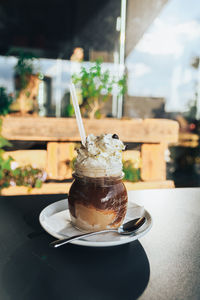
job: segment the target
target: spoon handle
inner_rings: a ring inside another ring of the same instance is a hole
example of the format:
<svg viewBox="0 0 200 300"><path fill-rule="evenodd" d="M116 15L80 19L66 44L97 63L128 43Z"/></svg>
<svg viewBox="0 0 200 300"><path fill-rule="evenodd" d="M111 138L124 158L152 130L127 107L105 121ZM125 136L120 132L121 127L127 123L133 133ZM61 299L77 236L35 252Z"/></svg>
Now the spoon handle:
<svg viewBox="0 0 200 300"><path fill-rule="evenodd" d="M118 234L118 230L116 229L106 229L108 230L104 230L92 232L87 233L74 236L67 238L56 240L51 243L50 242L50 247L56 248L63 245L68 243L74 240L76 240L82 238L82 237L86 237L102 233L111 232L117 232Z"/></svg>

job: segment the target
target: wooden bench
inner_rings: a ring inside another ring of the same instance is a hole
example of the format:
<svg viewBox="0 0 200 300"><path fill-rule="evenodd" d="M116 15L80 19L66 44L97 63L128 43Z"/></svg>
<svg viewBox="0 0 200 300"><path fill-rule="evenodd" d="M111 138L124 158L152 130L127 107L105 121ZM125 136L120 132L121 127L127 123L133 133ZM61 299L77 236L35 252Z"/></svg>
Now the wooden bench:
<svg viewBox="0 0 200 300"><path fill-rule="evenodd" d="M7 152L5 155L11 154L20 165L30 164L43 169L47 172L48 179L55 180L63 180L71 177L71 168L67 162L71 161L75 155L74 148L74 142L80 141L80 138L75 118L57 118L35 117L14 117L8 116L3 118L2 135L9 140L14 141L47 141L47 148L44 150L24 150L12 151L12 153ZM141 156L141 182L133 183L126 183L128 189L161 188L170 188L174 187L174 182L166 179L166 169L165 152L169 144L177 143L179 128L178 122L164 119L147 119L143 120L139 119L123 120L106 118L106 119L97 120L83 119L85 129L87 134L93 133L94 135L98 135L102 133L115 133L119 135L120 139L126 142L141 143L141 152L131 150L124 153L126 159L134 159L134 156ZM70 184L59 182L57 183L44 183L42 189L32 189L31 193L67 193ZM26 194L28 190L24 187L11 187L2 190L2 194L8 195L15 194Z"/></svg>

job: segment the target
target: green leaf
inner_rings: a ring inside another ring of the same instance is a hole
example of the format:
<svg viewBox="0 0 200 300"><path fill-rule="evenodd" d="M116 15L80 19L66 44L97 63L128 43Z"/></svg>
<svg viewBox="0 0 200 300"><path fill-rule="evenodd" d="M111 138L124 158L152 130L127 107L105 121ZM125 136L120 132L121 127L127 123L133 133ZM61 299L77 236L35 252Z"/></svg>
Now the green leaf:
<svg viewBox="0 0 200 300"><path fill-rule="evenodd" d="M126 160L128 161L123 161L123 171L125 175L124 176L124 180L130 181L132 182L136 182L140 180L140 169L137 169L133 167L133 164L131 160Z"/></svg>
<svg viewBox="0 0 200 300"><path fill-rule="evenodd" d="M13 101L13 98L9 95L7 94L6 89L7 88L1 87L0 88L0 115L4 115L8 114L10 110L10 106ZM0 128L2 125L2 119L1 121Z"/></svg>
<svg viewBox="0 0 200 300"><path fill-rule="evenodd" d="M25 93L27 98L29 98L30 94L31 94L30 91L26 91Z"/></svg>
<svg viewBox="0 0 200 300"><path fill-rule="evenodd" d="M2 169L5 170L9 170L7 171L11 170L11 168L10 163L12 159L9 158L9 159L3 161L2 165Z"/></svg>
<svg viewBox="0 0 200 300"><path fill-rule="evenodd" d="M37 179L35 183L35 187L37 188L41 188L42 184L42 181L39 179Z"/></svg>
<svg viewBox="0 0 200 300"><path fill-rule="evenodd" d="M20 175L21 170L19 169L21 168L17 168L14 170L12 170L12 173L14 177L18 177L16 176Z"/></svg>
<svg viewBox="0 0 200 300"><path fill-rule="evenodd" d="M72 104L68 104L66 108L66 117L70 117L74 116L75 113L74 108Z"/></svg>
<svg viewBox="0 0 200 300"><path fill-rule="evenodd" d="M100 110L97 110L95 113L95 117L96 119L100 119L101 118L101 114Z"/></svg>
<svg viewBox="0 0 200 300"><path fill-rule="evenodd" d="M0 148L2 148L6 146L11 147L12 145L9 141L1 136L0 137Z"/></svg>
<svg viewBox="0 0 200 300"><path fill-rule="evenodd" d="M3 160L2 156L5 151L4 150L0 148L0 161Z"/></svg>
<svg viewBox="0 0 200 300"><path fill-rule="evenodd" d="M10 183L8 182L4 182L3 185L4 189L5 188L10 186Z"/></svg>

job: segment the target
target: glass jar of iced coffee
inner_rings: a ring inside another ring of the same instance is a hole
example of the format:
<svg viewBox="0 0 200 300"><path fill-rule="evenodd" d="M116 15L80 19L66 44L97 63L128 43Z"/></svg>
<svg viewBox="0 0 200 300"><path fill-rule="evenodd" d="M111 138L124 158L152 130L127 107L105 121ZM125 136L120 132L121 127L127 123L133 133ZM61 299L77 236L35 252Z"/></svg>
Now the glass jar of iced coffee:
<svg viewBox="0 0 200 300"><path fill-rule="evenodd" d="M100 136L95 136L91 134L87 137L85 145L80 147L77 151L78 152L74 175L74 181L70 189L68 198L70 215L73 224L77 227L84 230L91 231L113 228L116 228L120 226L126 214L127 202L127 192L122 180L123 176L122 167L122 152L125 148L123 142L121 142L116 134L104 134Z"/></svg>
<svg viewBox="0 0 200 300"><path fill-rule="evenodd" d="M74 175L74 181L70 189L68 203L69 201L69 209L71 217L72 223L77 227L84 230L89 230L93 231L111 228L116 228L121 225L126 214L127 204L127 192L123 182L121 176L113 177L91 177L81 176Z"/></svg>

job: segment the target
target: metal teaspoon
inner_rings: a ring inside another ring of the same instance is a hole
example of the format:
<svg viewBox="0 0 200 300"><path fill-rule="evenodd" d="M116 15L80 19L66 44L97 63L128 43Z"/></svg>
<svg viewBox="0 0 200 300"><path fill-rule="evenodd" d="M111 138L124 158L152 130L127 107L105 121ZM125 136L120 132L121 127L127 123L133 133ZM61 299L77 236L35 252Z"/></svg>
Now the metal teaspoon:
<svg viewBox="0 0 200 300"><path fill-rule="evenodd" d="M129 221L121 225L119 228L115 229L109 229L98 231L86 233L70 237L53 241L50 245L51 247L56 248L63 245L68 243L74 240L76 240L83 237L86 237L102 233L113 232L117 233L121 235L131 235L145 223L146 219L145 217L141 217Z"/></svg>

